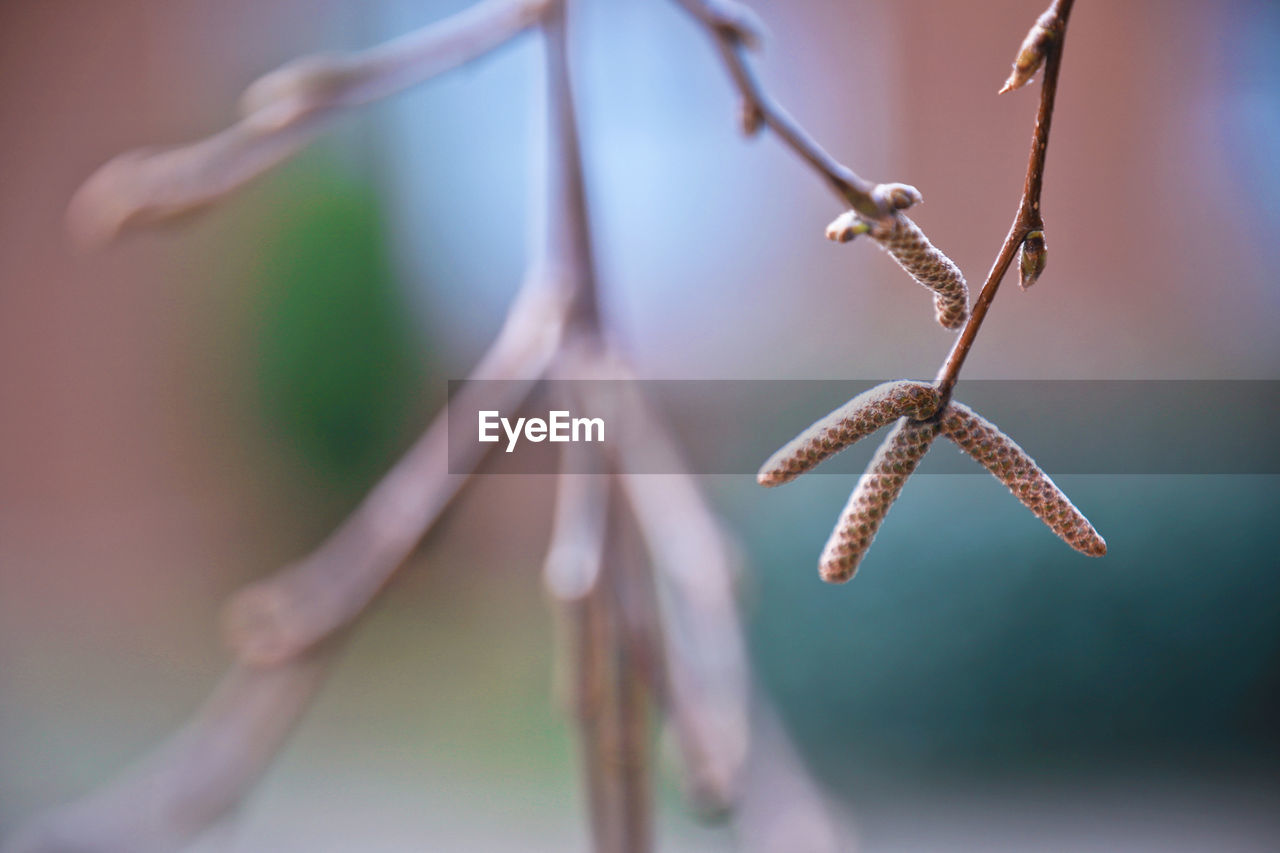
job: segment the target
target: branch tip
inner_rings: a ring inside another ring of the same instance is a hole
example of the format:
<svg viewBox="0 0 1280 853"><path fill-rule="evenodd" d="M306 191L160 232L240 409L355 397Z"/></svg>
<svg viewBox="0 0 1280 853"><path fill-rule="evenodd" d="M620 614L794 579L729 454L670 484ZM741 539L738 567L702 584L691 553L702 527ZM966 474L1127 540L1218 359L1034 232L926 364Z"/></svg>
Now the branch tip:
<svg viewBox="0 0 1280 853"><path fill-rule="evenodd" d="M896 210L905 210L923 201L921 193L913 186L901 183L877 184L872 191L872 197L882 206Z"/></svg>
<svg viewBox="0 0 1280 853"><path fill-rule="evenodd" d="M1020 88L1030 81L1043 63L1048 53L1057 42L1063 30L1063 23L1055 5L1039 17L1026 36L1015 59L1010 75L997 94L1003 94Z"/></svg>

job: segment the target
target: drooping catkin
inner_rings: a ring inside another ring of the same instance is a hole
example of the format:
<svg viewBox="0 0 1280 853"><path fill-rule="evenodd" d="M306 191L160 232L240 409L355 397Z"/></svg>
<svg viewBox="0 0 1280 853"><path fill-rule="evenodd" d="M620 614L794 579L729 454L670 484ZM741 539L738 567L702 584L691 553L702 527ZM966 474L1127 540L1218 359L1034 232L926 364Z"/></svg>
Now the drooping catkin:
<svg viewBox="0 0 1280 853"><path fill-rule="evenodd" d="M900 212L890 217L872 224L870 234L916 282L933 291L937 320L946 329L958 329L968 317L968 290L966 282L957 265L931 243L920 228L908 217Z"/></svg>
<svg viewBox="0 0 1280 853"><path fill-rule="evenodd" d="M822 579L832 583L844 583L853 577L862 558L871 544L888 510L938 434L940 426L936 420L920 421L903 418L895 426L878 449L867 470L860 479L822 553L819 568Z"/></svg>
<svg viewBox="0 0 1280 853"><path fill-rule="evenodd" d="M1008 487L1015 497L1026 506L1072 548L1090 556L1102 556L1107 552L1106 543L1090 523L1048 476L1020 446L993 424L962 404L952 401L940 418L943 433Z"/></svg>
<svg viewBox="0 0 1280 853"><path fill-rule="evenodd" d="M923 420L932 416L937 410L940 399L938 390L928 383L904 380L880 384L856 396L837 409L813 424L769 458L757 474L757 482L765 486L774 486L789 482L860 439L901 417Z"/></svg>

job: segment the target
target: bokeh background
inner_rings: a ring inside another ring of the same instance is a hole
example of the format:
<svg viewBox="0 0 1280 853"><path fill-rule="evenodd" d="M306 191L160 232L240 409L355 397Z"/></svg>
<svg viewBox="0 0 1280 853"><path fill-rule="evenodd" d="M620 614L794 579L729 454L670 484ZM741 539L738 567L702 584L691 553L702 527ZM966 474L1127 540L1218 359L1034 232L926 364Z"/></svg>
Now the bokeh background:
<svg viewBox="0 0 1280 853"><path fill-rule="evenodd" d="M540 73L537 41L527 37L473 66L346 119L316 147L199 220L88 255L72 251L61 221L68 196L95 166L126 147L196 138L231 121L235 96L256 76L301 53L366 46L464 7L458 0L6 0L0 21L0 837L33 813L90 789L170 731L200 702L227 662L217 638L217 607L237 586L309 550L406 446L494 334L523 269ZM766 493L745 476L704 479L752 559L743 594L757 669L816 772L851 816L866 850L1272 850L1280 846L1280 484L1275 476L1071 476L1061 483L1107 537L1112 554L1093 562L1068 551L984 472L913 479L854 583L834 589L818 581L814 559L853 482L831 475ZM966 378L1280 379L1280 205L1280 8L1266 0L1081 2L1072 18L1044 193L1051 262L1034 291L1002 293L966 369ZM870 245L831 246L821 232L838 209L824 188L772 139L739 139L733 95L708 43L673 5L652 0L580 0L573 30L590 189L609 319L645 374L659 378L820 379L932 375L951 340L928 321L927 297ZM550 481L544 478L479 477L367 618L317 706L230 833L237 850L567 850L584 846L571 742L549 699L550 629L538 574L547 532ZM841 159L872 179L910 181L926 195L917 219L974 281L981 279L1007 228L1020 190L1036 94L994 95L1041 4L1032 0L795 0L754 4L772 32L759 65L769 88ZM726 850L725 832L698 827L663 780L663 849ZM786 435L811 412L764 411L744 428Z"/></svg>

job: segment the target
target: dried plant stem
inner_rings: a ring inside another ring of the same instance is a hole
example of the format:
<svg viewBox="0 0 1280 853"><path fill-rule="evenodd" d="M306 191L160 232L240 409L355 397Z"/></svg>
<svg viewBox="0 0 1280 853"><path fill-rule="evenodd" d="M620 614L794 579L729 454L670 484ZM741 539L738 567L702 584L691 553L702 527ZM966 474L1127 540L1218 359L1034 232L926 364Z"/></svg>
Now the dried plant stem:
<svg viewBox="0 0 1280 853"><path fill-rule="evenodd" d="M1044 74L1039 105L1022 196L1012 225L1000 249L983 286L972 307L968 321L958 336L937 377L936 383L944 403L949 400L965 360L970 352L1006 272L1026 239L1034 232L1043 232L1044 226L1040 204L1049 136L1055 103L1067 24L1074 0L1054 0L1045 15L1037 22L1036 29L1044 26L1045 16L1057 21L1050 30L1054 37L1042 41L1039 48L1044 51Z"/></svg>

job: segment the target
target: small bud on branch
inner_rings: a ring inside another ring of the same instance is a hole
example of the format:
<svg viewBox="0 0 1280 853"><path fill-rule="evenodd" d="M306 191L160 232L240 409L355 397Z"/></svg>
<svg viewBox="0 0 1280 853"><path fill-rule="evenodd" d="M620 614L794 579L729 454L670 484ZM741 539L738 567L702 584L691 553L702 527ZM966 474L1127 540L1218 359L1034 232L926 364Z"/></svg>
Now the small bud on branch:
<svg viewBox="0 0 1280 853"><path fill-rule="evenodd" d="M850 210L841 214L827 226L826 233L827 239L836 242L846 243L851 241L859 235L868 233L871 229L870 224L858 217L855 211Z"/></svg>
<svg viewBox="0 0 1280 853"><path fill-rule="evenodd" d="M1063 25L1056 8L1052 8L1040 16L1025 38L1015 59L1010 75L998 93L1002 94L1020 88L1030 81L1043 63L1050 47L1059 37L1063 29Z"/></svg>
<svg viewBox="0 0 1280 853"><path fill-rule="evenodd" d="M1021 244L1019 252L1020 287L1024 290L1032 286L1043 272L1047 263L1047 250L1044 232L1040 230L1036 230L1029 233Z"/></svg>

